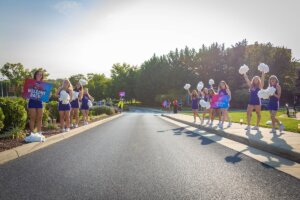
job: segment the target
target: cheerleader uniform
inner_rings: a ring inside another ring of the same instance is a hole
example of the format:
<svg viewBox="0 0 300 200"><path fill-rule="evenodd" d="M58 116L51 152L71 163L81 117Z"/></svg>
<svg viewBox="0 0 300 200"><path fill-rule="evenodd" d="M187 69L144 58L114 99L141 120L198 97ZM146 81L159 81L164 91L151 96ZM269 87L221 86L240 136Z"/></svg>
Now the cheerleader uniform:
<svg viewBox="0 0 300 200"><path fill-rule="evenodd" d="M79 99L77 98L72 101L71 102L71 108L74 109L78 109L79 107ZM78 92L80 91L76 89L73 91Z"/></svg>
<svg viewBox="0 0 300 200"><path fill-rule="evenodd" d="M198 110L199 108L199 98L192 98L192 110Z"/></svg>
<svg viewBox="0 0 300 200"><path fill-rule="evenodd" d="M27 107L29 109L33 108L36 109L42 109L43 108L43 104L42 101L35 99L29 99L29 101ZM36 82L39 83L41 82Z"/></svg>
<svg viewBox="0 0 300 200"><path fill-rule="evenodd" d="M86 94L84 94L82 98L82 101L81 108L79 109L84 110L89 110L88 102L90 99L88 95Z"/></svg>
<svg viewBox="0 0 300 200"><path fill-rule="evenodd" d="M228 96L228 94L226 90L227 89L221 89L218 93L220 97L224 96ZM228 109L229 107L229 101L228 104L226 108L223 109Z"/></svg>
<svg viewBox="0 0 300 200"><path fill-rule="evenodd" d="M71 106L70 102L66 104L63 104L62 101L59 101L58 110L61 111L70 111L71 110ZM69 94L70 94L69 91L65 91ZM59 96L61 92L60 90L59 94Z"/></svg>
<svg viewBox="0 0 300 200"><path fill-rule="evenodd" d="M251 105L261 105L261 101L259 97L258 98L258 93L260 90L260 88L255 87L251 87L250 91L249 89L250 94L248 104Z"/></svg>
<svg viewBox="0 0 300 200"><path fill-rule="evenodd" d="M279 100L278 98L274 96L270 96L268 106L268 110L275 111L277 111L279 107ZM279 94L277 92L277 90L276 88L275 94ZM273 85L272 87L274 87Z"/></svg>

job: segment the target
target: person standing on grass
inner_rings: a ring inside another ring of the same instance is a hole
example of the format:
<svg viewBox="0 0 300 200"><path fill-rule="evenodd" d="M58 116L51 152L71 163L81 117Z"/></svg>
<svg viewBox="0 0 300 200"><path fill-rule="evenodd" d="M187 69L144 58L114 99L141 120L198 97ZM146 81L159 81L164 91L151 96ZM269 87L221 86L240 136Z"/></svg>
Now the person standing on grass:
<svg viewBox="0 0 300 200"><path fill-rule="evenodd" d="M30 128L30 132L33 133L36 125L37 128L37 132L40 134L42 134L42 129L41 131L42 126L43 110L43 105L42 101L34 99L29 99L28 105L27 105L29 116L30 121L29 124ZM37 81L37 83L42 82L44 78L44 75L42 71L39 70L35 72L33 76L33 79Z"/></svg>
<svg viewBox="0 0 300 200"><path fill-rule="evenodd" d="M79 123L79 102L82 98L83 94L83 86L78 82L74 90L73 95L73 97L76 93L76 98L71 101L71 114L70 112L71 118L71 128L77 128ZM75 124L73 124L73 121L75 117Z"/></svg>
<svg viewBox="0 0 300 200"><path fill-rule="evenodd" d="M268 110L269 108L272 124L272 131L271 129L270 133L276 133L276 122L279 126L279 129L281 133L284 129L284 127L276 117L277 112L279 107L279 100L281 96L281 86L279 85L279 81L277 77L275 75L271 75L269 79L269 85L270 87L274 87L276 89L275 93L271 96L270 95L269 99Z"/></svg>
<svg viewBox="0 0 300 200"><path fill-rule="evenodd" d="M199 108L200 94L195 90L193 90L191 94L190 90L187 90L192 102L192 110L194 118L194 123L196 123L196 117L198 117L201 123L201 119L198 112Z"/></svg>
<svg viewBox="0 0 300 200"><path fill-rule="evenodd" d="M261 118L261 101L259 97L258 98L258 93L264 86L265 73L263 71L262 74L261 78L258 76L254 76L251 81L249 79L246 73L244 74L244 78L249 88L249 92L250 94L247 109L247 124L248 124L245 130L250 131L250 125L252 116L252 112L254 108L257 116L256 126L253 127L252 130L256 130L259 131L259 125Z"/></svg>
<svg viewBox="0 0 300 200"><path fill-rule="evenodd" d="M94 101L94 98L89 94L88 89L89 88L84 88L83 96L82 99L82 103L80 108L83 116L84 125L87 125L88 123L89 107L90 107L89 102L90 101Z"/></svg>
<svg viewBox="0 0 300 200"><path fill-rule="evenodd" d="M217 89L219 89L218 94L219 94L219 98L222 99L222 97L227 96L229 96L229 100L230 102L231 96L231 92L229 88L229 87L225 81L221 81L219 84L219 88ZM228 128L231 127L231 123L229 115L228 116L229 101L227 106L226 104L226 107L224 107L220 108L221 113L222 115L221 119L222 121L220 125L219 126L220 129L223 129L223 127L225 119L228 121L228 126L227 126Z"/></svg>
<svg viewBox="0 0 300 200"><path fill-rule="evenodd" d="M71 106L70 101L72 98L73 88L69 80L67 79L66 78L63 82L62 86L60 87L58 91L59 100L58 111L59 109L60 122L61 132L66 132L70 131L70 114Z"/></svg>

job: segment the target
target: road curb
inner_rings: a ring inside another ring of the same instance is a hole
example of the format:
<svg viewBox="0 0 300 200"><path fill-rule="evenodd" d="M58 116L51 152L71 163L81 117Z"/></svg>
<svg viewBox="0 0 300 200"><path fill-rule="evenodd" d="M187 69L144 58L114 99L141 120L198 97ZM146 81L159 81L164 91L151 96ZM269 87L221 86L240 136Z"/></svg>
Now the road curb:
<svg viewBox="0 0 300 200"><path fill-rule="evenodd" d="M165 117L178 122L183 123L196 128L200 128L208 132L213 133L222 137L244 144L269 153L282 157L295 162L300 163L300 153L296 152L292 150L288 150L262 141L252 140L247 137L239 136L223 130L219 130L212 128L196 124L179 119L163 114L161 116Z"/></svg>
<svg viewBox="0 0 300 200"><path fill-rule="evenodd" d="M84 132L88 130L97 126L115 119L120 117L124 114L118 114L100 120L78 128L74 129L73 128L70 132L58 134L48 138L47 137L45 142L41 142L37 143L36 142L22 145L18 147L1 152L0 153L0 165L20 157L38 150L49 146L53 144L58 142L76 135Z"/></svg>

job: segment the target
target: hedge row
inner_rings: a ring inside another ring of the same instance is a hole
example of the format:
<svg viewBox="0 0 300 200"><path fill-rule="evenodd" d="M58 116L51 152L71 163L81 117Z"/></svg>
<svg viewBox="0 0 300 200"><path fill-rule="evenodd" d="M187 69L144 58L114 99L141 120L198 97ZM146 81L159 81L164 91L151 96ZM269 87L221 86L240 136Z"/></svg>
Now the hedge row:
<svg viewBox="0 0 300 200"><path fill-rule="evenodd" d="M4 97L6 98L0 98L0 134L15 128L23 130L29 120L26 108L27 108L27 101L22 98L10 98ZM54 101L50 101L52 102L46 103L43 115L43 124L47 123L49 119L55 119L59 122L58 102ZM104 107L93 107L91 110L90 114L93 115L99 115L104 114L111 115L116 113L116 110L114 108L110 107L102 106Z"/></svg>

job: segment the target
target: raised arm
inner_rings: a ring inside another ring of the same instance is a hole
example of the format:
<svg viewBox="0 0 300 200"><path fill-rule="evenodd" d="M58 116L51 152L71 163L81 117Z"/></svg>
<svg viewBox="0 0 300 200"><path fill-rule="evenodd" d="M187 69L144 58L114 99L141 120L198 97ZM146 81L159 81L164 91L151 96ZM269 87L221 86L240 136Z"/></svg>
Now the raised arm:
<svg viewBox="0 0 300 200"><path fill-rule="evenodd" d="M248 86L251 87L251 82L248 77L246 73L244 74L244 78Z"/></svg>
<svg viewBox="0 0 300 200"><path fill-rule="evenodd" d="M187 91L190 96L192 95L189 89Z"/></svg>
<svg viewBox="0 0 300 200"><path fill-rule="evenodd" d="M231 100L231 92L228 88L227 91L228 96L229 94L229 100Z"/></svg>
<svg viewBox="0 0 300 200"><path fill-rule="evenodd" d="M261 81L261 88L259 89L263 89L264 87L265 78L265 74L266 73L262 72Z"/></svg>

